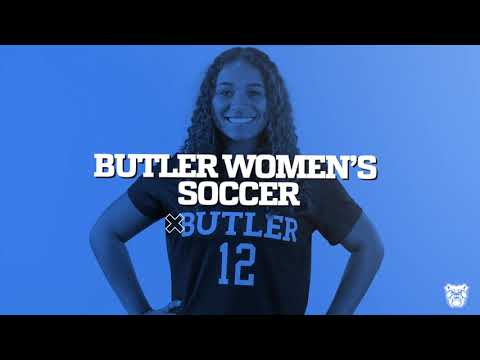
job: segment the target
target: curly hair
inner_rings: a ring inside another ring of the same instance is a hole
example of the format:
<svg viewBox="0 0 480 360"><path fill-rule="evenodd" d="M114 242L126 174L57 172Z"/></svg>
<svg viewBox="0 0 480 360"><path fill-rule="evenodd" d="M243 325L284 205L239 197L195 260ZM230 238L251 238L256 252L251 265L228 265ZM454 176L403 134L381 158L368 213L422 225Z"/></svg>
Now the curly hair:
<svg viewBox="0 0 480 360"><path fill-rule="evenodd" d="M292 158L299 153L298 142L294 124L290 99L283 79L275 63L271 61L268 55L258 49L250 47L236 47L225 51L216 57L208 69L201 85L194 112L191 118L191 123L188 129L188 135L181 149L182 153L199 154L221 154L223 150L219 132L214 123L214 112L212 108L212 100L215 93L216 84L218 75L225 65L238 60L243 60L257 68L261 74L266 88L267 110L267 125L260 135L259 147L256 152L260 154L287 155ZM302 186L299 196L302 200L302 209L306 209L307 191L308 185L302 179L293 180ZM289 206L287 211L294 211ZM266 206L267 210L271 210L270 206Z"/></svg>
<svg viewBox="0 0 480 360"><path fill-rule="evenodd" d="M277 67L264 52L252 47L236 47L225 51L216 57L208 69L201 85L194 112L191 118L191 123L188 129L188 135L180 152L195 154L205 153L216 154L221 153L221 141L219 141L219 134L214 123L214 113L212 107L212 100L214 95L218 75L226 64L239 60L243 60L257 68L262 75L266 90L267 106L267 125L261 135L258 153L288 155L293 156L299 153L297 142L297 137L293 120L292 109L286 87Z"/></svg>

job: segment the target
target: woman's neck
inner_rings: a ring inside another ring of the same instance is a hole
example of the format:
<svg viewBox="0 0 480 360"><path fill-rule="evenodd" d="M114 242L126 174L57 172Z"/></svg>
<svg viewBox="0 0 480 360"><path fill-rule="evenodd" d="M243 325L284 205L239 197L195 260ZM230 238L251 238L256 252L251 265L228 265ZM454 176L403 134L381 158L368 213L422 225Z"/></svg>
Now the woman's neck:
<svg viewBox="0 0 480 360"><path fill-rule="evenodd" d="M229 140L225 142L224 151L224 153L229 154L255 154L258 144L258 138L253 138L255 139L252 139L236 141Z"/></svg>

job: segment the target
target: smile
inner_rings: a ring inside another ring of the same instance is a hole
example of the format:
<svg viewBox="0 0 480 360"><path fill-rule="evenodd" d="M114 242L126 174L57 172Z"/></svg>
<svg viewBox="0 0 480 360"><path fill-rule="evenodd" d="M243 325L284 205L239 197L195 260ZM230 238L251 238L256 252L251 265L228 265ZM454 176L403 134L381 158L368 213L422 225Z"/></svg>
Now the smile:
<svg viewBox="0 0 480 360"><path fill-rule="evenodd" d="M246 124L254 121L256 117L225 117L226 120L231 123L236 124Z"/></svg>

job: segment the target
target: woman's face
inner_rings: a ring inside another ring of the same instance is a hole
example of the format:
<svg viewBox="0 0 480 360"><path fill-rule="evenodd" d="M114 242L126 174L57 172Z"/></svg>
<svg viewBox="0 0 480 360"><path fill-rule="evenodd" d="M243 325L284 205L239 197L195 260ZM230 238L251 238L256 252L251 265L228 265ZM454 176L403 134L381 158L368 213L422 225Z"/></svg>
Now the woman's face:
<svg viewBox="0 0 480 360"><path fill-rule="evenodd" d="M215 126L228 138L235 141L252 139L257 137L264 129L267 124L266 113L267 108L266 91L260 71L255 67L244 61L239 60L231 63L226 64L219 74L217 80L215 92L212 102L215 115Z"/></svg>

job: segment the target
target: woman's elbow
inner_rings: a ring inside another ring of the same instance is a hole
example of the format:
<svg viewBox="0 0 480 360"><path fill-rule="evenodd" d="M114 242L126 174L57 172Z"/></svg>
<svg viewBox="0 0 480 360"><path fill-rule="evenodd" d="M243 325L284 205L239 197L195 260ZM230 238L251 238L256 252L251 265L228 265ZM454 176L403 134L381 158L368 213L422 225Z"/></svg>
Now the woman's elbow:
<svg viewBox="0 0 480 360"><path fill-rule="evenodd" d="M375 226L367 219L364 230L365 237L366 241L364 243L366 250L372 254L372 255L377 261L380 264L383 260L385 253L385 249L384 244Z"/></svg>
<svg viewBox="0 0 480 360"><path fill-rule="evenodd" d="M97 223L91 227L89 234L89 243L92 250L92 251L96 252L97 250L100 246L103 241L102 240L102 233L98 224Z"/></svg>
<svg viewBox="0 0 480 360"><path fill-rule="evenodd" d="M369 227L368 226L368 230L364 232L363 236L361 236L361 240L359 241L358 252L362 253L369 258L371 262L377 264L379 267L384 258L385 254L385 249L384 244L382 240L377 232L373 226Z"/></svg>
<svg viewBox="0 0 480 360"><path fill-rule="evenodd" d="M385 253L385 248L383 242L380 237L377 237L377 239L375 243L375 250L374 250L379 263L382 263Z"/></svg>
<svg viewBox="0 0 480 360"><path fill-rule="evenodd" d="M89 243L91 248L95 253L107 247L112 243L118 241L114 235L105 225L98 221L91 229L89 235Z"/></svg>

